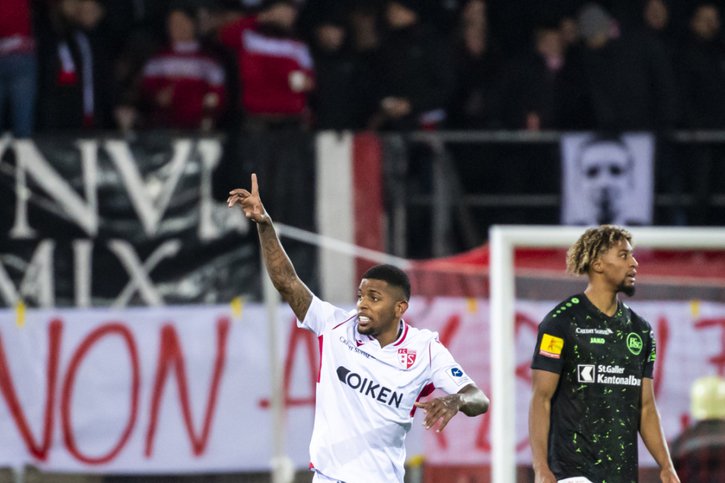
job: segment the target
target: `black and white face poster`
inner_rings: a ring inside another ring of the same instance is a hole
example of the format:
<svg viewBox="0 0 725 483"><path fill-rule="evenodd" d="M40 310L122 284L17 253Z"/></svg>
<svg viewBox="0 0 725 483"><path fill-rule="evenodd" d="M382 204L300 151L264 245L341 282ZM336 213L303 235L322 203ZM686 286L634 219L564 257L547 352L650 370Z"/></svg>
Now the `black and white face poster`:
<svg viewBox="0 0 725 483"><path fill-rule="evenodd" d="M654 188L654 139L652 135L639 133L616 136L600 136L589 132L563 135L561 143L562 163L562 210L561 223L567 225L593 225L604 224L633 225L648 225L652 223Z"/></svg>

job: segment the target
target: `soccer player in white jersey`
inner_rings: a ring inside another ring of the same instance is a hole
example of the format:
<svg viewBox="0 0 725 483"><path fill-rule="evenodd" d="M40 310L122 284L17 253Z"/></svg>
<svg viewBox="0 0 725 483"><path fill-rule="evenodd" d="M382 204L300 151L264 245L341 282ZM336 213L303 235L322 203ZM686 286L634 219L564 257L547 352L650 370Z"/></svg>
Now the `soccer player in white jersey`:
<svg viewBox="0 0 725 483"><path fill-rule="evenodd" d="M245 189L232 190L227 201L229 207L240 205L246 217L256 223L266 267L275 287L290 306L298 319L298 326L313 332L319 336L321 365L317 383L315 421L310 447L311 467L315 472L313 482L376 483L404 483L405 437L411 426L416 407L425 411L424 427L441 431L459 411L469 416L477 416L487 411L490 401L455 361L449 351L438 341L436 333L411 327L401 318L408 307L410 284L404 271L389 265L377 265L364 274L359 286L357 310L347 311L318 299L298 277L278 238L274 226L261 201L256 175L252 173L251 192ZM421 402L435 387L443 390L448 395Z"/></svg>

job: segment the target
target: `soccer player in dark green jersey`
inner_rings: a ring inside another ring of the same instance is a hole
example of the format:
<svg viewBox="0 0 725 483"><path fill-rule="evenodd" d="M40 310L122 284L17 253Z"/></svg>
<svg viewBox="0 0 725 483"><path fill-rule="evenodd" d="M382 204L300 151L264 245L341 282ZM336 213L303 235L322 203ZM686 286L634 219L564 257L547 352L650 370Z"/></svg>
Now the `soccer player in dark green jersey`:
<svg viewBox="0 0 725 483"><path fill-rule="evenodd" d="M611 224L588 229L569 249L567 255L567 270L575 275L588 275L588 285L583 293L567 298L546 315L540 326L532 364L532 394L529 413L529 432L536 483L563 481L581 483L630 483L638 480L637 432L641 437L660 468L660 477L663 483L679 483L670 457L655 401L652 379L656 350L651 325L617 298L620 292L633 296L638 264L633 255L631 234L623 228Z"/></svg>

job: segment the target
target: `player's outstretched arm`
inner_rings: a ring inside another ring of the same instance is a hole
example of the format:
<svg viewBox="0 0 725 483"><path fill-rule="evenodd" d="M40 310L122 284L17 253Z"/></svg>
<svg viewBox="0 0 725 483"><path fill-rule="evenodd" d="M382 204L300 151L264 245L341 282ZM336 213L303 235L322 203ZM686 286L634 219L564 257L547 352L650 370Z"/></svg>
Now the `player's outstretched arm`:
<svg viewBox="0 0 725 483"><path fill-rule="evenodd" d="M489 404L489 398L474 384L468 384L457 393L448 395L423 402L416 402L415 406L419 407L425 411L424 426L427 429L437 426L436 432L442 431L448 423L459 411L469 416L476 416L484 413L488 410Z"/></svg>
<svg viewBox="0 0 725 483"><path fill-rule="evenodd" d="M660 478L663 483L679 483L680 481L675 471L667 446L666 440L662 428L659 413L656 406L652 379L646 377L642 379L642 400L640 424L639 431L646 446L660 467Z"/></svg>
<svg viewBox="0 0 725 483"><path fill-rule="evenodd" d="M251 174L251 192L242 188L232 190L227 200L228 206L239 205L247 218L256 223L264 261L270 277L275 287L292 309L298 319L303 321L312 300L313 294L297 275L293 265L282 246L271 219L263 206L259 192L256 174Z"/></svg>

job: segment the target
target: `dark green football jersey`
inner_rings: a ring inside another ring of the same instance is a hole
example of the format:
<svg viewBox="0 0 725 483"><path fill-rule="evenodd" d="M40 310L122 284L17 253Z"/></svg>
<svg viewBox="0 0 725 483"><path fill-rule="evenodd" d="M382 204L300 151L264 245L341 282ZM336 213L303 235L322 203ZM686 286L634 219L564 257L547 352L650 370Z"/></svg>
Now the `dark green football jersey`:
<svg viewBox="0 0 725 483"><path fill-rule="evenodd" d="M641 409L641 387L643 378L652 378L656 353L654 336L650 325L620 301L615 315L610 317L598 310L583 293L562 302L546 316L540 325L531 369L544 370L560 374L559 384L551 402L550 427L548 443L548 460L551 469L558 479L579 476L584 476L596 483L617 483L636 482L638 470L637 438Z"/></svg>

